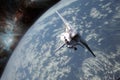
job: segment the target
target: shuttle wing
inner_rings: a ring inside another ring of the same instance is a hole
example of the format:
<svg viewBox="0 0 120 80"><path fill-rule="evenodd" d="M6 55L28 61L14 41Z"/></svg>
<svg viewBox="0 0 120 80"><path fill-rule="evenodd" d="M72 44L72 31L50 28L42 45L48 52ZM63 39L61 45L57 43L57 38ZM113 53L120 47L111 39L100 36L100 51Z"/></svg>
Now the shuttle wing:
<svg viewBox="0 0 120 80"><path fill-rule="evenodd" d="M65 46L65 42L64 44L62 44L59 48L55 50L55 53L61 49L61 48Z"/></svg>

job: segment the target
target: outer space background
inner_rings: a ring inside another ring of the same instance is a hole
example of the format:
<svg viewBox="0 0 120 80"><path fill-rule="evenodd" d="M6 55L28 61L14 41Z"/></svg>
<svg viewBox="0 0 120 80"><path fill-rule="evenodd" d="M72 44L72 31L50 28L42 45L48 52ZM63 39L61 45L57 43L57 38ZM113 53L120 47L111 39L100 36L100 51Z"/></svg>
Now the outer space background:
<svg viewBox="0 0 120 80"><path fill-rule="evenodd" d="M2 74L2 72L3 72L7 62L13 51L17 45L21 38L30 27L36 20L37 19L48 9L59 1L61 0L0 0L0 78Z"/></svg>

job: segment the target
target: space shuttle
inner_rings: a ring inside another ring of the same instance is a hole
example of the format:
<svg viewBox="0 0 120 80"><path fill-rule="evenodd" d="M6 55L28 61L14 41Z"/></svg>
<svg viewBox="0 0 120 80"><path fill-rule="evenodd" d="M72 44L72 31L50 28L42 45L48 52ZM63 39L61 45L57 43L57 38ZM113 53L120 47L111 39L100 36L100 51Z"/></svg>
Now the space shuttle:
<svg viewBox="0 0 120 80"><path fill-rule="evenodd" d="M65 26L65 32L63 32L71 35L73 35L69 38L71 38L70 41L66 42L68 43L64 42L63 45L58 48L55 52L59 51L60 49L66 45L68 46L72 46L70 47L67 48L72 48L76 50L77 50L76 46L79 45L84 48L87 48L88 52L89 50L93 56L96 57L95 55L88 45L85 41L86 40L81 39L80 35L78 34L76 30L72 28L72 27L68 22L67 20L62 17L58 11L56 11L57 14L63 22ZM64 38L63 39L65 39L66 38L67 41L68 39L66 37L69 35L63 35ZM74 42L74 43L73 44L73 42ZM63 41L63 40L62 40L62 41Z"/></svg>

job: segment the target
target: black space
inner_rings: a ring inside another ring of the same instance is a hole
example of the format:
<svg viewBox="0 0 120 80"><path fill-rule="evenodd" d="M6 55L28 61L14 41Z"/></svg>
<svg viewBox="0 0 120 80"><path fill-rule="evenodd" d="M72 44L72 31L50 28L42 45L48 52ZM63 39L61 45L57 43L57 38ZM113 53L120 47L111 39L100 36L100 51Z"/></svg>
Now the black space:
<svg viewBox="0 0 120 80"><path fill-rule="evenodd" d="M35 1L31 0L0 0L0 78L3 72L7 62L8 62L10 56L17 45L21 38L30 27L36 20L37 19L48 9L59 1L61 0L33 0ZM9 34L13 36L11 39L15 40L9 45L11 46L6 46L4 42L6 41L4 40L8 41L8 39L4 39L4 35L7 35L9 38Z"/></svg>

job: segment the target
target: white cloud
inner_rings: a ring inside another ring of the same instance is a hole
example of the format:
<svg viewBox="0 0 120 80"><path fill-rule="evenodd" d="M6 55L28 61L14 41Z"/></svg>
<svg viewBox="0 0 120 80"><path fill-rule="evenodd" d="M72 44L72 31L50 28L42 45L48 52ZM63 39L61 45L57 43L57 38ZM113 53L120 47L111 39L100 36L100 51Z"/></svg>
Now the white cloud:
<svg viewBox="0 0 120 80"><path fill-rule="evenodd" d="M116 12L117 11L113 17L113 18L118 19L116 18L120 18L120 6L117 6L116 8Z"/></svg>
<svg viewBox="0 0 120 80"><path fill-rule="evenodd" d="M86 41L88 41L92 39L93 39L97 40L98 36L98 33L97 35L94 31L94 33L89 33L86 37Z"/></svg>
<svg viewBox="0 0 120 80"><path fill-rule="evenodd" d="M97 8L92 8L91 13L90 11L90 16L94 17L94 18L98 16L99 16L99 12L95 9Z"/></svg>
<svg viewBox="0 0 120 80"><path fill-rule="evenodd" d="M117 61L116 57L120 56L120 46L119 46L115 49L117 49L116 52L116 53L111 52L110 54L105 54L104 52L100 51L94 51L94 53L95 53L97 57L95 58L89 58L84 61L82 65L82 70L84 74L85 75L81 78L84 79L86 78L86 80L88 79L91 80L109 80L107 79L115 80L115 77L116 73L120 71L120 62Z"/></svg>
<svg viewBox="0 0 120 80"><path fill-rule="evenodd" d="M92 8L90 12L90 16L93 18L101 18L102 16L103 15L99 12L101 11L99 11L95 8Z"/></svg>

